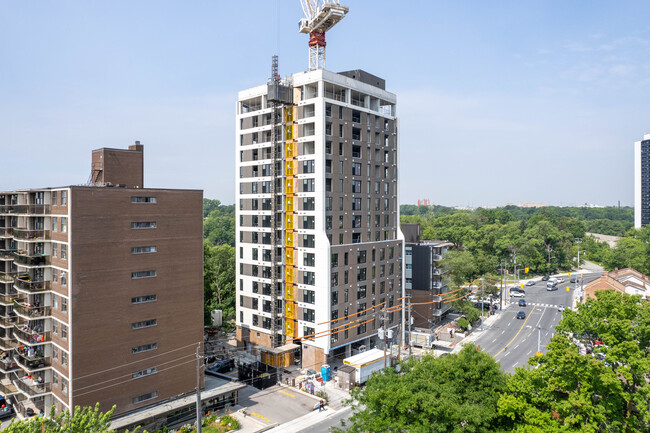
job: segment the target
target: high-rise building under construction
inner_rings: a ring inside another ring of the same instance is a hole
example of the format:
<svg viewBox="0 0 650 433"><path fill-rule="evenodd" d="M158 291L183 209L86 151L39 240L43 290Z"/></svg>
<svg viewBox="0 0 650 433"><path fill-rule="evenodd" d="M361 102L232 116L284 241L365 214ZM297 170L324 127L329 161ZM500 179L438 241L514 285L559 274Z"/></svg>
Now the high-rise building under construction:
<svg viewBox="0 0 650 433"><path fill-rule="evenodd" d="M399 227L398 176L398 124L396 116L396 95L385 90L385 80L361 70L334 73L322 68L298 73L281 80L277 74L277 58L268 83L239 92L236 118L237 216L237 338L242 346L260 349L262 361L275 365L286 365L301 355L303 368L316 368L332 359L349 355L356 349L370 348L379 343L378 332L385 319L385 329L395 329L400 321L402 298L402 270L403 239Z"/></svg>

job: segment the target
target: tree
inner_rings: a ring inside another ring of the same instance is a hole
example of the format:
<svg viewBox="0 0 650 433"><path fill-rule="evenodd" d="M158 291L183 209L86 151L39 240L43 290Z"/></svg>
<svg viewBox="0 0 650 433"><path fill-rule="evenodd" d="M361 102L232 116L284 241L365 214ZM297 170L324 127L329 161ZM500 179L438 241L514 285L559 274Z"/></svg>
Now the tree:
<svg viewBox="0 0 650 433"><path fill-rule="evenodd" d="M211 246L204 242L204 323L211 324L211 311L215 309L223 310L223 321L227 322L235 317L236 288L235 265L236 267L235 248L229 245L225 245Z"/></svg>
<svg viewBox="0 0 650 433"><path fill-rule="evenodd" d="M93 407L75 407L73 416L67 411L56 416L54 416L54 406L49 416L42 418L30 418L18 421L14 420L3 431L3 433L111 433L115 431L110 429L111 421L110 419L115 409L114 405L112 409L105 413L100 412L98 403Z"/></svg>
<svg viewBox="0 0 650 433"><path fill-rule="evenodd" d="M351 403L353 411L347 431L353 433L370 431L375 432L445 433L450 432L493 432L498 426L497 402L500 393L505 391L506 377L492 357L479 351L474 345L467 345L458 354L442 358L424 356L420 362L413 360L400 364L401 372L391 367L379 374L375 372L364 388L353 389Z"/></svg>
<svg viewBox="0 0 650 433"><path fill-rule="evenodd" d="M650 362L647 355L650 345L650 305L640 301L640 297L605 290L596 292L597 299L589 299L586 304L580 304L576 312L568 310L556 328L559 332L553 337L544 356L532 358L529 362L536 369L528 370L520 367L508 381L508 392L499 399L499 413L511 421L509 425L514 431L558 431L569 432L648 431L650 427ZM594 345L595 356L581 354L571 335L582 343L591 344L600 340L602 345Z"/></svg>
<svg viewBox="0 0 650 433"><path fill-rule="evenodd" d="M647 246L642 240L632 237L623 237L617 242L617 246L606 259L605 265L610 269L631 267L645 274L650 273L650 270L647 266L648 259L647 254Z"/></svg>

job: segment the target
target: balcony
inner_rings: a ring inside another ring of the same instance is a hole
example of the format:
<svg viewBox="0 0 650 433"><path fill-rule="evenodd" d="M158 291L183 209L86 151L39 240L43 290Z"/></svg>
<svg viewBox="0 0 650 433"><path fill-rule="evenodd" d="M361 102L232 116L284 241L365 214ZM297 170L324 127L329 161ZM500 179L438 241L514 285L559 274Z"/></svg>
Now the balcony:
<svg viewBox="0 0 650 433"><path fill-rule="evenodd" d="M14 326L16 324L17 318L14 314L13 316L0 316L0 327L6 328L10 328Z"/></svg>
<svg viewBox="0 0 650 433"><path fill-rule="evenodd" d="M29 418L34 416L39 415L44 413L44 400L38 401L32 401L31 399L27 399L18 402L13 408L18 412L25 418Z"/></svg>
<svg viewBox="0 0 650 433"><path fill-rule="evenodd" d="M34 371L45 369L51 367L51 358L35 354L29 357L29 353L20 352L17 348L13 355L13 358L17 365L30 373Z"/></svg>
<svg viewBox="0 0 650 433"><path fill-rule="evenodd" d="M432 271L432 275L437 276L441 275L441 271L440 268L434 268Z"/></svg>
<svg viewBox="0 0 650 433"><path fill-rule="evenodd" d="M41 319L51 314L51 307L47 306L39 306L37 307L22 303L14 299L13 307L14 305L14 311L20 316L29 320Z"/></svg>
<svg viewBox="0 0 650 433"><path fill-rule="evenodd" d="M31 267L37 267L46 266L50 264L50 256L42 254L28 255L21 251L16 253L14 257L14 263L22 266Z"/></svg>
<svg viewBox="0 0 650 433"><path fill-rule="evenodd" d="M12 379L13 383L17 388L25 393L31 397L34 397L46 393L51 392L51 383L40 383L26 376L20 377L16 373L12 373Z"/></svg>
<svg viewBox="0 0 650 433"><path fill-rule="evenodd" d="M18 390L16 386L11 383L0 382L0 393L4 396L10 396L10 395L18 393ZM6 378L5 381L7 380Z"/></svg>
<svg viewBox="0 0 650 433"><path fill-rule="evenodd" d="M12 238L13 236L13 228L0 228L0 238Z"/></svg>
<svg viewBox="0 0 650 433"><path fill-rule="evenodd" d="M0 250L0 261L10 261L14 260L14 251L12 250Z"/></svg>
<svg viewBox="0 0 650 433"><path fill-rule="evenodd" d="M23 326L14 325L14 337L24 344L29 345L34 345L43 344L51 341L51 332L36 332L23 325Z"/></svg>
<svg viewBox="0 0 650 433"><path fill-rule="evenodd" d="M438 261L442 260L442 256L438 254L433 254L432 256L432 260L434 261Z"/></svg>
<svg viewBox="0 0 650 433"><path fill-rule="evenodd" d="M7 373L16 370L17 370L21 367L15 362L15 360L9 357L6 358L1 360L0 361L0 371L1 371L6 374Z"/></svg>
<svg viewBox="0 0 650 433"><path fill-rule="evenodd" d="M41 241L50 239L50 231L39 230L15 229L14 230L14 238L18 240L29 241Z"/></svg>
<svg viewBox="0 0 650 433"><path fill-rule="evenodd" d="M0 349L4 351L8 351L12 350L17 347L18 347L19 343L12 337L3 336L5 337L0 337Z"/></svg>
<svg viewBox="0 0 650 433"><path fill-rule="evenodd" d="M16 274L15 272L0 272L0 283L9 283L13 282Z"/></svg>
<svg viewBox="0 0 650 433"><path fill-rule="evenodd" d="M40 215L45 215L51 213L51 206L49 205L38 204L26 205L15 205L6 205L0 206L0 214L17 214Z"/></svg>
<svg viewBox="0 0 650 433"><path fill-rule="evenodd" d="M14 288L21 291L25 292L34 293L39 293L50 290L51 286L50 281L44 281L40 280L36 281L32 281L29 276L20 276L15 278L14 283Z"/></svg>
<svg viewBox="0 0 650 433"><path fill-rule="evenodd" d="M0 304L7 306L11 306L18 295L17 293L11 293L9 294L0 294Z"/></svg>

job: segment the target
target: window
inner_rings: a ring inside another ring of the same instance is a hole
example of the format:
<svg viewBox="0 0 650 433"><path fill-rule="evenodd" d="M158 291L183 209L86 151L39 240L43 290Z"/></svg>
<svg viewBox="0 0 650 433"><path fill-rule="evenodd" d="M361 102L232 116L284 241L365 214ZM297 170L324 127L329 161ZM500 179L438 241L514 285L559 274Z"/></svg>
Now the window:
<svg viewBox="0 0 650 433"><path fill-rule="evenodd" d="M364 250L360 250L358 251L357 252L357 263L360 264L366 263L366 251Z"/></svg>
<svg viewBox="0 0 650 433"><path fill-rule="evenodd" d="M303 302L311 304L315 304L315 291L311 290L303 290Z"/></svg>
<svg viewBox="0 0 650 433"><path fill-rule="evenodd" d="M63 324L61 324L61 337L63 340L67 340L67 325Z"/></svg>
<svg viewBox="0 0 650 433"><path fill-rule="evenodd" d="M63 286L67 286L67 273L63 271L61 273L61 285Z"/></svg>
<svg viewBox="0 0 650 433"><path fill-rule="evenodd" d="M313 216L303 216L303 229L314 229L315 227L315 217Z"/></svg>
<svg viewBox="0 0 650 433"><path fill-rule="evenodd" d="M352 145L352 157L355 158L361 158L361 147L359 146L354 145L353 147Z"/></svg>
<svg viewBox="0 0 650 433"><path fill-rule="evenodd" d="M52 330L53 334L58 335L58 322L55 320L53 320L52 323Z"/></svg>
<svg viewBox="0 0 650 433"><path fill-rule="evenodd" d="M328 211L332 211L332 197L326 197L326 203L325 210Z"/></svg>
<svg viewBox="0 0 650 433"><path fill-rule="evenodd" d="M315 273L313 272L306 271L304 272L303 273L303 284L310 285L315 285Z"/></svg>
<svg viewBox="0 0 650 433"><path fill-rule="evenodd" d="M137 322L132 323L132 329L138 329L155 326L157 325L157 319L151 319L149 320L148 320Z"/></svg>
<svg viewBox="0 0 650 433"><path fill-rule="evenodd" d="M58 270L55 268L53 268L52 271L52 281L54 282L58 282Z"/></svg>
<svg viewBox="0 0 650 433"><path fill-rule="evenodd" d="M352 163L352 175L355 176L361 176L361 164L359 163Z"/></svg>
<svg viewBox="0 0 650 433"><path fill-rule="evenodd" d="M315 180L313 179L303 179L303 185L302 192L314 192L315 184Z"/></svg>
<svg viewBox="0 0 650 433"><path fill-rule="evenodd" d="M133 297L131 301L133 305L134 304L145 303L152 302L156 301L157 297L156 295L147 295L145 296Z"/></svg>
<svg viewBox="0 0 650 433"><path fill-rule="evenodd" d="M52 230L53 232L57 232L58 230L58 217L52 217Z"/></svg>
<svg viewBox="0 0 650 433"><path fill-rule="evenodd" d="M315 236L313 235L303 235L303 247L308 248L314 248L315 246Z"/></svg>
<svg viewBox="0 0 650 433"><path fill-rule="evenodd" d="M59 375L54 370L52 373L52 382L54 386L58 386L59 382Z"/></svg>
<svg viewBox="0 0 650 433"><path fill-rule="evenodd" d="M131 203L149 203L154 204L157 202L156 197L144 197L132 196L131 199Z"/></svg>
<svg viewBox="0 0 650 433"><path fill-rule="evenodd" d="M131 222L131 228L134 229L149 229L156 228L156 222Z"/></svg>
<svg viewBox="0 0 650 433"><path fill-rule="evenodd" d="M351 188L352 193L361 193L361 181L359 180L354 180L351 182L352 190Z"/></svg>
<svg viewBox="0 0 650 433"><path fill-rule="evenodd" d="M67 259L67 245L65 244L61 244L61 259Z"/></svg>
<svg viewBox="0 0 650 433"><path fill-rule="evenodd" d="M150 270L148 271L142 271L132 272L131 274L131 278L134 279L156 277L156 271L154 270Z"/></svg>
<svg viewBox="0 0 650 433"><path fill-rule="evenodd" d="M311 253L304 253L303 262L304 266L314 267L315 265L315 254Z"/></svg>
<svg viewBox="0 0 650 433"><path fill-rule="evenodd" d="M61 378L61 390L64 395L67 395L68 391L68 380L62 377Z"/></svg>
<svg viewBox="0 0 650 433"><path fill-rule="evenodd" d="M357 271L357 281L365 281L366 279L366 268L358 268Z"/></svg>
<svg viewBox="0 0 650 433"><path fill-rule="evenodd" d="M303 320L309 322L314 323L315 321L315 310L304 308L303 311Z"/></svg>
<svg viewBox="0 0 650 433"><path fill-rule="evenodd" d="M335 291L331 293L331 305L334 306L338 304L338 293L339 292Z"/></svg>
<svg viewBox="0 0 650 433"><path fill-rule="evenodd" d="M61 204L62 206L66 206L67 204L67 191L63 190L65 191L61 191Z"/></svg>
<svg viewBox="0 0 650 433"><path fill-rule="evenodd" d="M132 354L135 354L148 351L155 350L157 349L157 343L152 343L148 344L142 345L135 347L132 348Z"/></svg>
<svg viewBox="0 0 650 433"><path fill-rule="evenodd" d="M56 206L58 203L57 191L52 191L51 196L51 200L52 204Z"/></svg>
<svg viewBox="0 0 650 433"><path fill-rule="evenodd" d="M135 379L149 375L157 373L157 367L152 367L147 369L132 373L132 378Z"/></svg>
<svg viewBox="0 0 650 433"><path fill-rule="evenodd" d="M67 312L67 298L63 297L61 297L61 311L63 312Z"/></svg>
<svg viewBox="0 0 650 433"><path fill-rule="evenodd" d="M363 299L366 298L366 294L367 290L365 285L361 285L363 286L359 286L357 290L357 300Z"/></svg>
<svg viewBox="0 0 650 433"><path fill-rule="evenodd" d="M65 217L61 217L61 232L63 233L67 232L67 218Z"/></svg>
<svg viewBox="0 0 650 433"><path fill-rule="evenodd" d="M303 168L302 173L314 173L315 165L315 164L314 160L307 160L303 161Z"/></svg>
<svg viewBox="0 0 650 433"><path fill-rule="evenodd" d="M57 258L58 256L58 244L54 243L52 243L52 256L53 258Z"/></svg>
<svg viewBox="0 0 650 433"><path fill-rule="evenodd" d="M133 403L135 404L156 398L158 395L156 391L138 396L134 398L133 399Z"/></svg>
<svg viewBox="0 0 650 433"><path fill-rule="evenodd" d="M332 272L331 275L331 287L335 287L338 286L338 272Z"/></svg>
<svg viewBox="0 0 650 433"><path fill-rule="evenodd" d="M352 203L352 210L361 210L361 198L353 198Z"/></svg>
<svg viewBox="0 0 650 433"><path fill-rule="evenodd" d="M303 209L301 210L314 210L315 208L315 198L313 197L303 197Z"/></svg>

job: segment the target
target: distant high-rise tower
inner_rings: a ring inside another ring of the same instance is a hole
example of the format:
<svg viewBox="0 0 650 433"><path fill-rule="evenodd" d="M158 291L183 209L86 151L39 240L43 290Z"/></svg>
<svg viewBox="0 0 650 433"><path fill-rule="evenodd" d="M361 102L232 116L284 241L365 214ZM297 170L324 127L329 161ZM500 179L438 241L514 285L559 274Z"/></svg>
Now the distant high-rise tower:
<svg viewBox="0 0 650 433"><path fill-rule="evenodd" d="M401 305L403 238L399 229L396 95L385 91L385 80L360 70L335 73L322 69L298 73L279 81L275 64L269 83L239 92L236 123L237 211L237 337L242 346L260 347L262 360L268 364L285 365L301 355L303 368L316 368L332 359L349 356L353 349L371 348L377 344L383 308ZM387 311L385 328L397 328L401 311Z"/></svg>
<svg viewBox="0 0 650 433"><path fill-rule="evenodd" d="M643 140L635 142L634 148L635 162L634 176L635 194L634 210L635 216L635 227L638 228L650 224L650 134L645 134Z"/></svg>

